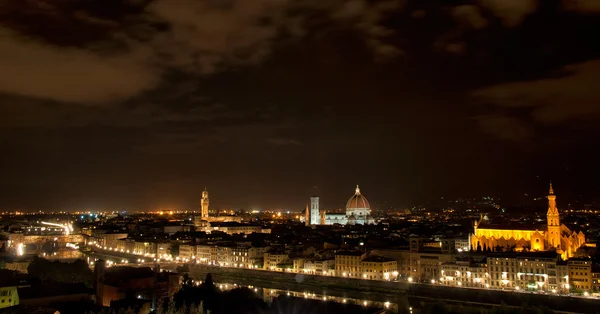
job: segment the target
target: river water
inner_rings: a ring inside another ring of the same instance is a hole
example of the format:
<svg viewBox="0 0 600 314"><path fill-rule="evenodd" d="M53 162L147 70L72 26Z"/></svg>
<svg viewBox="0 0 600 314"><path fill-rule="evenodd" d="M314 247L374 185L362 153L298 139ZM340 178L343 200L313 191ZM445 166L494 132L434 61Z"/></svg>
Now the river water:
<svg viewBox="0 0 600 314"><path fill-rule="evenodd" d="M242 287L246 287L254 291L258 297L262 298L266 303L271 304L274 298L281 296L287 296L327 302L335 302L345 304L354 304L367 307L384 309L390 313L398 313L399 311L398 303L396 303L391 299L388 301L382 301L381 297L375 298L361 298L351 297L346 293L338 291L331 291L327 292L323 291L312 291L308 289L301 291L297 291L286 289L267 288L250 285L239 285L236 283L226 282L214 283L220 289L224 291ZM405 312L412 313L412 307L407 307ZM196 284L202 284L199 280Z"/></svg>

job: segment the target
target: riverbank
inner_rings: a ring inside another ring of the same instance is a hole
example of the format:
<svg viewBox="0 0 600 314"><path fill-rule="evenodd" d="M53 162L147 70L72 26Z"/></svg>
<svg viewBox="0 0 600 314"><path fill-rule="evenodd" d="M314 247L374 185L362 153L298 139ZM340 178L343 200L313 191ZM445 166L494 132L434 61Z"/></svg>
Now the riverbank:
<svg viewBox="0 0 600 314"><path fill-rule="evenodd" d="M496 306L504 305L518 307L534 305L545 307L559 313L600 313L600 300L597 299L527 293L522 293L485 289L475 289L384 281L366 280L280 272L235 268L227 268L203 265L189 265L189 273L193 278L201 280L205 277L207 273L211 273L215 281L232 282L242 285L254 285L263 287L283 290L287 289L298 291L309 290L316 293L344 296L349 298L364 299L383 302L389 301L398 304L399 313L407 312L414 300L422 299L427 300L443 300L454 303L463 303L467 305Z"/></svg>

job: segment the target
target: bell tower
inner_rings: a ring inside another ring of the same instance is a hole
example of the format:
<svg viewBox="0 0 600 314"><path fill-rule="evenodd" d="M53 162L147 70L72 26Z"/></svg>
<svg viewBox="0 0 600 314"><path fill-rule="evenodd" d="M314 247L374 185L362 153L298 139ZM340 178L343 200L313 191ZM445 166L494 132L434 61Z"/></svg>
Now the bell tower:
<svg viewBox="0 0 600 314"><path fill-rule="evenodd" d="M547 221L548 233L547 238L549 246L557 249L557 250L561 249L561 240L560 223L560 219L558 210L556 206L556 196L552 187L552 183L550 183L549 193L547 197L548 201Z"/></svg>
<svg viewBox="0 0 600 314"><path fill-rule="evenodd" d="M309 199L311 199L310 216L310 224L313 225L319 225L321 224L321 220L319 208L319 198L318 196L314 196Z"/></svg>
<svg viewBox="0 0 600 314"><path fill-rule="evenodd" d="M208 192L205 187L203 193L202 191L201 206L201 217L204 219L208 218L209 214L209 199Z"/></svg>

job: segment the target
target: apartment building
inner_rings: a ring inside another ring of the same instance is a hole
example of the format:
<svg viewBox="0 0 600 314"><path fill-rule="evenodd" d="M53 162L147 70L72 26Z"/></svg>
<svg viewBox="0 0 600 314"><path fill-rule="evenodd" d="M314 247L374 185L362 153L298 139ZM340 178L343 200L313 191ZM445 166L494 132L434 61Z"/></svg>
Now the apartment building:
<svg viewBox="0 0 600 314"><path fill-rule="evenodd" d="M361 260L362 277L363 279L378 280L389 280L393 278L398 275L398 270L397 262L393 259L385 257L379 256L370 256Z"/></svg>
<svg viewBox="0 0 600 314"><path fill-rule="evenodd" d="M212 247L214 247L214 245L197 245L196 248L196 258L198 262L203 263L211 263L216 260L216 256L214 260L211 254Z"/></svg>
<svg viewBox="0 0 600 314"><path fill-rule="evenodd" d="M528 253L522 253L517 256L517 279L516 286L518 289L529 290L534 290L552 292L557 293L559 288L558 281L557 263L561 257L556 252L530 252Z"/></svg>
<svg viewBox="0 0 600 314"><path fill-rule="evenodd" d="M305 273L311 274L324 275L335 275L336 271L335 270L335 259L316 259L312 260L305 260L303 264L303 268L298 269Z"/></svg>
<svg viewBox="0 0 600 314"><path fill-rule="evenodd" d="M0 287L0 309L2 309L19 305L20 301L17 288L16 286L2 286L4 287Z"/></svg>
<svg viewBox="0 0 600 314"><path fill-rule="evenodd" d="M120 239L127 238L128 234L124 233L107 232L105 233L95 233L94 237L96 241L100 246L105 247L108 249L113 248L111 249L116 249L118 244L118 240Z"/></svg>
<svg viewBox="0 0 600 314"><path fill-rule="evenodd" d="M267 249L266 247L257 247L239 246L232 248L231 254L232 252L232 262L234 267L251 268L255 268L263 257Z"/></svg>
<svg viewBox="0 0 600 314"><path fill-rule="evenodd" d="M441 265L441 277L437 280L431 279L433 284L438 283L443 285L479 288L484 288L489 287L488 279L489 281L488 267L486 261L462 261L448 262Z"/></svg>
<svg viewBox="0 0 600 314"><path fill-rule="evenodd" d="M598 267L592 266L592 292L596 293L600 292L600 267Z"/></svg>
<svg viewBox="0 0 600 314"><path fill-rule="evenodd" d="M570 287L572 291L591 292L592 290L592 269L591 260L588 258L572 258L567 261L569 273L569 281Z"/></svg>
<svg viewBox="0 0 600 314"><path fill-rule="evenodd" d="M274 251L272 252L264 252L264 258L263 269L267 270L280 271L286 270L281 265L289 260L289 253L282 251Z"/></svg>
<svg viewBox="0 0 600 314"><path fill-rule="evenodd" d="M419 237L411 237L409 240L409 248L383 249L379 249L372 251L373 255L388 257L397 261L398 272L402 278L410 278L416 282L431 282L431 280L439 280L441 273L441 265L454 261L457 256L455 239L443 239L439 241L437 245L432 245L431 242Z"/></svg>
<svg viewBox="0 0 600 314"><path fill-rule="evenodd" d="M191 260L196 258L196 246L188 244L180 244L179 247L179 258L182 259L187 260Z"/></svg>
<svg viewBox="0 0 600 314"><path fill-rule="evenodd" d="M367 255L365 252L359 251L343 250L345 251L340 251L335 254L335 272L336 276L352 278L362 278L362 267L361 262Z"/></svg>
<svg viewBox="0 0 600 314"><path fill-rule="evenodd" d="M561 293L568 293L570 290L569 278L569 274L568 263L562 260L557 262L557 284L558 292Z"/></svg>
<svg viewBox="0 0 600 314"><path fill-rule="evenodd" d="M545 251L547 252L529 252L513 253L509 252L499 253L490 253L486 259L480 262L468 261L456 261L443 264L439 283L444 285L509 290L544 291L554 293L568 293L573 282L570 277L576 276L578 286L582 285L588 277L591 284L591 275L586 272L590 265L583 264L574 261L562 262L560 255L555 252Z"/></svg>

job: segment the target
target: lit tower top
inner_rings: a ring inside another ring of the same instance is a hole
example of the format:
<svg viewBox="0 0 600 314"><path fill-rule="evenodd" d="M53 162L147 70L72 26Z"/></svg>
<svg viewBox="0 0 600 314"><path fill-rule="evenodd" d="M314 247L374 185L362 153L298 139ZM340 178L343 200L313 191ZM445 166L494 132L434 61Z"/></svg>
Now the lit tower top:
<svg viewBox="0 0 600 314"><path fill-rule="evenodd" d="M549 192L548 197L547 195L548 201L548 211L547 215L551 215L559 217L558 216L559 214L556 205L556 196L554 193L552 183L550 183Z"/></svg>
<svg viewBox="0 0 600 314"><path fill-rule="evenodd" d="M361 194L360 191L359 185L357 185L355 191L355 195L360 195Z"/></svg>
<svg viewBox="0 0 600 314"><path fill-rule="evenodd" d="M203 218L207 218L209 215L209 199L208 192L205 187L204 191L202 192L201 207L201 217Z"/></svg>
<svg viewBox="0 0 600 314"><path fill-rule="evenodd" d="M553 190L552 183L550 183L548 198L547 226L547 240L549 245L557 249L562 249L561 232L560 216L556 205L556 196Z"/></svg>

